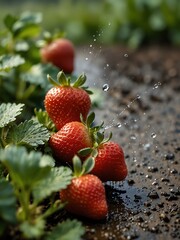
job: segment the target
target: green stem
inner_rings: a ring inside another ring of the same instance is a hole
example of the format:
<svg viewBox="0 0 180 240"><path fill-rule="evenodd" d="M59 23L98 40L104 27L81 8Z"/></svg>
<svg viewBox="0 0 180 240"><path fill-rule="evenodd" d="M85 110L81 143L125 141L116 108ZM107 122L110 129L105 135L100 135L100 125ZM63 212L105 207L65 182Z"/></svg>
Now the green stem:
<svg viewBox="0 0 180 240"><path fill-rule="evenodd" d="M4 148L6 145L5 136L6 138L6 134L5 130L6 132L5 127L4 127L0 129L0 145Z"/></svg>
<svg viewBox="0 0 180 240"><path fill-rule="evenodd" d="M34 85L30 85L26 90L25 92L24 90L23 98L24 100L29 98L31 95L35 90L36 86Z"/></svg>
<svg viewBox="0 0 180 240"><path fill-rule="evenodd" d="M29 188L28 190L25 190L25 188L21 188L23 189L18 189L16 192L17 197L21 206L24 216L24 220L26 220L30 221L31 218L29 217L31 216L30 211L30 192Z"/></svg>
<svg viewBox="0 0 180 240"><path fill-rule="evenodd" d="M48 208L44 213L39 216L39 219L45 219L57 211L62 209L63 208L65 204L60 202L60 199L57 203L57 201Z"/></svg>
<svg viewBox="0 0 180 240"><path fill-rule="evenodd" d="M22 100L23 98L24 93L26 85L26 82L22 81L24 80L18 79L18 82L17 80L18 83L17 84L18 88L17 86L16 97L17 100Z"/></svg>

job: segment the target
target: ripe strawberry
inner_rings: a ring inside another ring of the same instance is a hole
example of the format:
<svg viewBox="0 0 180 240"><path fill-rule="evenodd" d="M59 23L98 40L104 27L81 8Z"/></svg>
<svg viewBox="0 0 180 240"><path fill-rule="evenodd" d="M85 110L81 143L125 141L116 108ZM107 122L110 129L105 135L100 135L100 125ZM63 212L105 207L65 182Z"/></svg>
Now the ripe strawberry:
<svg viewBox="0 0 180 240"><path fill-rule="evenodd" d="M57 76L58 81L59 83L55 82L49 75L48 77L52 84L56 85L56 86L50 89L47 93L44 100L45 108L49 116L54 123L57 129L58 130L67 123L69 122L76 121L80 121L80 113L85 120L87 116L91 106L91 101L89 95L91 92L87 90L87 88L81 86L85 83L86 79L85 75L81 75L71 86L70 81L70 79L66 77L64 73L63 72L59 72Z"/></svg>
<svg viewBox="0 0 180 240"><path fill-rule="evenodd" d="M124 154L122 149L118 144L114 142L109 141L101 144L99 146L97 150L97 156L95 156L95 165L91 172L91 174L93 174L97 176L103 181L119 181L124 180L128 173L127 168L124 157Z"/></svg>
<svg viewBox="0 0 180 240"><path fill-rule="evenodd" d="M108 212L108 208L106 200L105 189L101 181L98 177L91 174L87 174L92 168L94 163L93 159L91 158L85 161L83 165L82 170L80 170L81 161L76 156L73 160L73 162L77 161L77 175L75 170L75 176L72 180L71 184L65 189L60 192L60 198L62 202L67 202L67 206L66 204L65 207L71 213L86 217L91 219L98 220L105 218ZM82 175L82 174L86 174L86 175Z"/></svg>
<svg viewBox="0 0 180 240"><path fill-rule="evenodd" d="M69 40L64 38L59 38L61 39L57 39L51 42L47 45L43 47L40 51L41 58L43 62L50 62L61 70L62 70L66 73L72 74L71 73L73 72L74 68L74 63L75 51L73 43Z"/></svg>
<svg viewBox="0 0 180 240"><path fill-rule="evenodd" d="M53 152L56 159L64 163L67 162L71 164L72 163L72 159L77 152L83 148L93 147L92 146L92 140L91 135L87 126L81 122L70 122L66 124L56 133L55 133L50 137L49 144Z"/></svg>

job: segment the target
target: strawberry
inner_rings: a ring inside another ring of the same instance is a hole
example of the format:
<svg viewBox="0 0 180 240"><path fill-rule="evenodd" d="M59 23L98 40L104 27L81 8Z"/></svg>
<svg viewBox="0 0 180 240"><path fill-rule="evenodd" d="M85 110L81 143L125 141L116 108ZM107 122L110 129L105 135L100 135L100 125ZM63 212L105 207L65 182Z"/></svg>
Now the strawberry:
<svg viewBox="0 0 180 240"><path fill-rule="evenodd" d="M108 142L103 142L98 146L97 151L97 156L95 156L95 165L91 172L91 174L93 174L97 176L103 181L119 181L124 180L127 175L127 167L125 162L124 155L122 148L117 143L110 141L106 141Z"/></svg>
<svg viewBox="0 0 180 240"><path fill-rule="evenodd" d="M64 125L58 132L53 134L50 138L49 141L49 145L51 148L53 152L56 159L64 163L67 162L71 164L73 156L78 153L79 150L86 148L91 148L92 146L92 138L90 130L84 123L75 121L76 122L70 122Z"/></svg>
<svg viewBox="0 0 180 240"><path fill-rule="evenodd" d="M87 173L93 168L94 162L92 158L88 158L81 167L81 161L76 155L73 159L75 175L70 185L65 189L60 192L60 198L63 203L67 203L64 207L71 213L89 218L95 220L100 220L105 218L108 212L108 208L106 200L105 189L102 182L98 177Z"/></svg>
<svg viewBox="0 0 180 240"><path fill-rule="evenodd" d="M61 70L62 70L66 73L72 74L71 73L73 72L74 68L74 63L75 51L73 43L69 40L64 38L60 38L60 39L53 40L53 41L49 43L40 50L40 55L43 62L50 62Z"/></svg>
<svg viewBox="0 0 180 240"><path fill-rule="evenodd" d="M82 74L79 77L72 85L70 82L70 78L66 78L65 74L61 71L62 72L59 72L57 76L58 82L54 81L48 74L48 77L51 83L55 85L55 86L50 89L46 94L44 102L45 108L49 116L54 123L57 129L58 130L62 128L66 123L74 121L80 121L80 113L84 119L86 118L89 112L91 105L91 100L89 96L90 92L87 88L82 86L85 82L86 80L86 76Z"/></svg>

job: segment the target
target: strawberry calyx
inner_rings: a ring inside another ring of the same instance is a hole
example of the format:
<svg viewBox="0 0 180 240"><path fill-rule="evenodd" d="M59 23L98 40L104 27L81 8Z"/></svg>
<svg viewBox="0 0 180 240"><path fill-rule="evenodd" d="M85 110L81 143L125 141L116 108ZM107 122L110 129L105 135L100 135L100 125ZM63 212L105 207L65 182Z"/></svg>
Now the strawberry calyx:
<svg viewBox="0 0 180 240"><path fill-rule="evenodd" d="M82 163L80 159L77 155L75 155L72 160L73 162L73 168L74 172L73 176L76 177L80 177L80 176L88 174L93 168L95 164L95 162L93 158L91 157L88 158Z"/></svg>
<svg viewBox="0 0 180 240"><path fill-rule="evenodd" d="M97 141L97 136L101 133L99 132L103 127L103 121L101 125L94 125L95 115L94 111L87 116L86 120L83 119L82 115L80 115L80 119L81 121L85 126L88 130L90 136L92 140L92 147L90 147L84 148L78 151L78 155L82 157L93 156L93 157L97 155L97 146L99 145Z"/></svg>
<svg viewBox="0 0 180 240"><path fill-rule="evenodd" d="M105 139L104 133L98 132L99 131L95 132L94 136L94 140L93 147L91 148L87 147L89 148L84 148L78 151L78 153L81 157L85 157L88 156L93 158L93 159L97 157L98 153L98 148L107 142L109 142L112 137L112 133L110 133L110 135L106 138Z"/></svg>
<svg viewBox="0 0 180 240"><path fill-rule="evenodd" d="M95 136L96 144L98 148L99 146L105 144L103 143L109 142L112 137L112 132L110 133L108 137L105 138L104 132L97 132Z"/></svg>
<svg viewBox="0 0 180 240"><path fill-rule="evenodd" d="M67 77L63 71L59 71L61 72L58 72L57 77L57 81L55 80L48 74L47 77L49 81L52 85L60 87L60 86L67 87L81 88L87 92L88 94L92 94L92 91L89 90L87 86L82 86L85 84L86 80L86 76L83 72L74 82L69 76Z"/></svg>
<svg viewBox="0 0 180 240"><path fill-rule="evenodd" d="M109 141L112 137L112 133L110 133L108 137L105 137L104 131L100 131L103 129L104 122L103 122L99 125L94 125L95 115L95 113L93 112L91 113L90 113L86 119L85 121L82 116L81 114L80 118L82 123L86 126L91 137L92 138L93 146L91 147L84 148L78 151L78 155L82 157L86 157L90 156L93 158L95 158L98 154L98 148L105 143Z"/></svg>

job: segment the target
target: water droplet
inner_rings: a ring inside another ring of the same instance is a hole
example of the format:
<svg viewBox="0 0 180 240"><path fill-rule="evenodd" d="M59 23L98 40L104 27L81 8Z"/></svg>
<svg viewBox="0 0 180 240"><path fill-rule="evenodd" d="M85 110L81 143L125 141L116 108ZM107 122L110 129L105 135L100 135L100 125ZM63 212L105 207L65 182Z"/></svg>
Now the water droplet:
<svg viewBox="0 0 180 240"><path fill-rule="evenodd" d="M122 124L121 123L117 123L117 127L120 128L122 127Z"/></svg>
<svg viewBox="0 0 180 240"><path fill-rule="evenodd" d="M88 57L86 57L85 60L88 61Z"/></svg>
<svg viewBox="0 0 180 240"><path fill-rule="evenodd" d="M109 67L109 64L106 64L107 67Z"/></svg>
<svg viewBox="0 0 180 240"><path fill-rule="evenodd" d="M97 39L94 39L94 43L96 40Z"/></svg>
<svg viewBox="0 0 180 240"><path fill-rule="evenodd" d="M130 138L132 140L136 140L136 136L135 135L131 135Z"/></svg>
<svg viewBox="0 0 180 240"><path fill-rule="evenodd" d="M105 91L108 91L109 89L109 85L108 84L104 84L102 88L104 92Z"/></svg>
<svg viewBox="0 0 180 240"><path fill-rule="evenodd" d="M128 54L124 54L124 57L128 57Z"/></svg>
<svg viewBox="0 0 180 240"><path fill-rule="evenodd" d="M157 89L161 84L161 82L159 82L155 84L154 85L153 89Z"/></svg>
<svg viewBox="0 0 180 240"><path fill-rule="evenodd" d="M155 133L151 133L151 136L152 138L156 138L157 135Z"/></svg>
<svg viewBox="0 0 180 240"><path fill-rule="evenodd" d="M91 50L89 53L90 54L92 54Z"/></svg>
<svg viewBox="0 0 180 240"><path fill-rule="evenodd" d="M111 23L111 22L109 22L108 24L110 27Z"/></svg>
<svg viewBox="0 0 180 240"><path fill-rule="evenodd" d="M145 144L143 148L145 149L143 150L147 150L146 151L150 149L151 145L152 144L149 143Z"/></svg>
<svg viewBox="0 0 180 240"><path fill-rule="evenodd" d="M94 46L92 45L91 43L90 47Z"/></svg>

